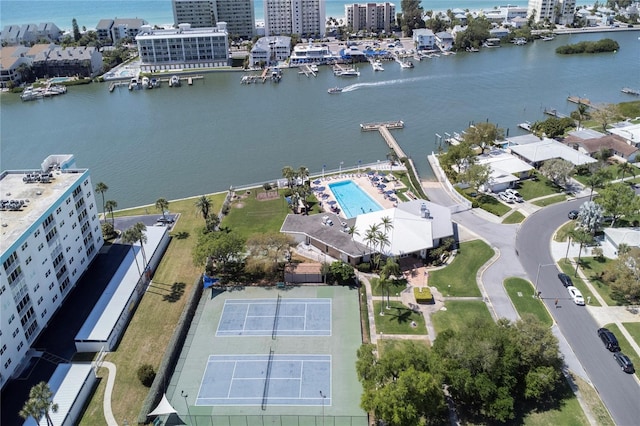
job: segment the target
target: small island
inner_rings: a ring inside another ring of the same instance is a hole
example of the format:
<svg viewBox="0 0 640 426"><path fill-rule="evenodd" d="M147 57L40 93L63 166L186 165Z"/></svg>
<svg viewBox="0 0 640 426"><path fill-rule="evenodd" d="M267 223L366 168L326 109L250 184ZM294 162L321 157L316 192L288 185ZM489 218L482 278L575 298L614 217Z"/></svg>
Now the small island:
<svg viewBox="0 0 640 426"><path fill-rule="evenodd" d="M574 44L560 46L556 49L556 53L561 54L572 54L591 53L614 52L619 50L619 44L614 40L606 38L598 41L584 41Z"/></svg>

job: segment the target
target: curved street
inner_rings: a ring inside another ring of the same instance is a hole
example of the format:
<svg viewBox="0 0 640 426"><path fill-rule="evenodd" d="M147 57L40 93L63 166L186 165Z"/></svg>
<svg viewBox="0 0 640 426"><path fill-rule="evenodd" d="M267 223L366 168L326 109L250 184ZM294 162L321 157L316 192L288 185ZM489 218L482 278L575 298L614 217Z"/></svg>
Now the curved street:
<svg viewBox="0 0 640 426"><path fill-rule="evenodd" d="M537 288L555 322L553 330L559 341L559 345L569 369L592 384L602 399L616 424L625 426L638 424L640 416L640 385L635 377L622 372L609 351L605 349L596 332L603 324L598 324L587 307L575 305L557 277L558 271L551 247L551 239L556 230L567 221L567 211L578 208L587 198L580 198L563 203L555 204L533 212L519 225L503 225L496 217L478 209L464 211L451 215L458 226L458 236L461 241L477 236L485 240L498 254L482 273L479 280L483 294L487 299L492 312L495 316L516 320L518 316L503 286L504 280L509 277L527 277L535 286L538 275ZM423 186L431 200L442 205L451 206L457 203L442 184L427 183ZM559 299L558 307L553 303Z"/></svg>
<svg viewBox="0 0 640 426"><path fill-rule="evenodd" d="M539 270L538 290L542 292L541 296L548 309L585 370L590 380L608 409L615 423L619 425L636 425L640 416L640 388L634 375L629 375L622 372L609 351L605 349L596 332L603 324L598 324L586 307L575 305L557 277L558 271L555 266L546 266L555 262L550 250L551 238L556 229L566 222L568 211L579 207L586 200L582 199L549 206L533 214L522 223L516 241L516 248L519 253L519 258L530 279L534 283ZM558 308L554 306L555 299L559 300Z"/></svg>

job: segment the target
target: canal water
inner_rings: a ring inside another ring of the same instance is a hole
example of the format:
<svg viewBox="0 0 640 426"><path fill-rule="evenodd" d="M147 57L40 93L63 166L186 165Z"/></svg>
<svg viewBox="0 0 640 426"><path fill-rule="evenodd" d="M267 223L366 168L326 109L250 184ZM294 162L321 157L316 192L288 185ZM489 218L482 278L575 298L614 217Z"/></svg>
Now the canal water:
<svg viewBox="0 0 640 426"><path fill-rule="evenodd" d="M636 99L619 91L624 87L640 88L640 32L629 32L560 36L550 42L539 41L523 46L509 46L418 61L413 69L402 69L398 63L388 61L383 72L374 72L369 64L359 64L360 76L356 78L335 77L328 67L321 67L317 77L305 77L295 69L285 70L281 83L240 85L241 72L214 72L188 86L129 92L124 86L110 93L106 83L71 87L66 95L25 103L9 93L0 96L0 157L2 169L35 168L48 154L75 154L78 166L91 168L93 182L105 182L110 188L105 198L116 200L120 208L151 203L161 197L172 199L226 190L230 187L280 178L283 166L307 166L313 174L325 169L346 168L385 159L388 149L377 132L360 132L360 123L379 121L404 120L405 129L391 131L407 154L413 158L423 178L433 176L425 156L438 148L437 134L464 130L471 122L490 121L508 130L510 135L520 134L517 123L544 119L543 109L552 108L567 114L577 108L565 100L569 95L587 98L596 103L614 103ZM597 40L607 36L620 42L620 52L594 55L556 56L554 47L583 40ZM345 87L343 94L327 94L328 87Z"/></svg>

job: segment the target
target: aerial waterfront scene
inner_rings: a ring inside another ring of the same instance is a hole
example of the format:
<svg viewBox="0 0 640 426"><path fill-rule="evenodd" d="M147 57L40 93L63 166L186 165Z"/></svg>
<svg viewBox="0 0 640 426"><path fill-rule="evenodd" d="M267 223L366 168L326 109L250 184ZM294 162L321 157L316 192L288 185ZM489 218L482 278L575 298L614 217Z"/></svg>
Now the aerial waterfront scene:
<svg viewBox="0 0 640 426"><path fill-rule="evenodd" d="M582 1L571 12L537 11L535 4L495 5L490 2L408 1L404 10L385 2L359 6L350 1L302 2L309 10L325 9L322 27L290 39L276 17L286 0L218 1L216 15L240 3L253 9L252 38L237 36L243 27L232 21L201 27L173 17L173 3L211 5L190 0L123 2L40 1L31 11L17 0L0 4L3 70L0 116L1 201L0 210L2 326L0 371L2 424L170 424L395 425L497 423L514 424L631 424L639 417L640 313L639 251L640 39L637 5L602 5L595 11ZM39 30L39 37L62 37L46 47L24 38L25 24L55 22L61 33ZM386 12L389 20L355 32L351 17L367 7ZM113 44L129 55L105 66L88 63L111 56L109 44L134 25L138 33ZM185 45L200 37L209 43L190 61ZM79 55L91 69L69 71ZM55 57L66 58L64 67L45 63ZM30 72L7 59L22 57ZM100 33L107 22L123 27ZM171 49L182 49L183 58L172 57Z"/></svg>

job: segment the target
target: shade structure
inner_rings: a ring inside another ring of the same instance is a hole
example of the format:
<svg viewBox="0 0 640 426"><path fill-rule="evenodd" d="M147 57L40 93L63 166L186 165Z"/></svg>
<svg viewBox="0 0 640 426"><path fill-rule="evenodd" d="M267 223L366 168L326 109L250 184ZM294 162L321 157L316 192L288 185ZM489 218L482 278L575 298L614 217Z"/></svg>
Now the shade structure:
<svg viewBox="0 0 640 426"><path fill-rule="evenodd" d="M147 415L150 416L169 415L177 412L171 405L166 397L166 394L164 394L160 402L153 411L152 411Z"/></svg>

